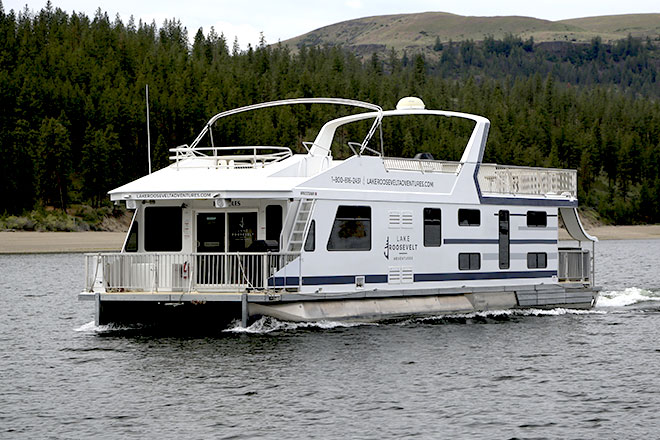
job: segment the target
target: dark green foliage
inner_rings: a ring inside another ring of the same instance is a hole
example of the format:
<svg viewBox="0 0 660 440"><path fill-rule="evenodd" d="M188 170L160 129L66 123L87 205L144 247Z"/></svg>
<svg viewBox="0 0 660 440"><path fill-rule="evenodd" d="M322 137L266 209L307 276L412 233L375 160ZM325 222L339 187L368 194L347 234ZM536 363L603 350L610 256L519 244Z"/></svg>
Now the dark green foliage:
<svg viewBox="0 0 660 440"><path fill-rule="evenodd" d="M483 42L468 41L440 43L438 38L431 53L375 54L365 61L337 47L307 47L294 54L279 45L267 46L263 37L257 46L241 52L236 40L231 48L223 35L197 30L189 44L187 31L178 20L168 20L159 28L154 24L114 21L99 9L92 18L79 14L69 15L48 5L39 13L0 11L0 187L3 197L0 213L17 214L46 203L63 209L70 204L89 203L97 207L107 202L106 191L147 173L145 85L149 84L153 169L168 166L169 148L191 142L210 116L221 111L258 102L296 97L344 97L374 102L390 110L401 97L412 94L421 97L429 107L474 113L488 117L492 124L484 160L506 164L573 168L578 170L580 202L596 209L605 219L617 222L660 222L660 112L658 78L660 51L654 41L631 38L608 45L596 37L590 44L540 43L508 35L501 41L488 36ZM287 146L302 153L302 140L312 140L323 121L345 114L345 109L326 106L300 106L291 108L269 109L225 121L213 130L215 145L267 144ZM407 157L426 150L439 159L459 160L472 126L452 119L406 117L383 124L386 155ZM338 158L350 155L347 141L361 141L369 125L366 121L339 130L334 153Z"/></svg>

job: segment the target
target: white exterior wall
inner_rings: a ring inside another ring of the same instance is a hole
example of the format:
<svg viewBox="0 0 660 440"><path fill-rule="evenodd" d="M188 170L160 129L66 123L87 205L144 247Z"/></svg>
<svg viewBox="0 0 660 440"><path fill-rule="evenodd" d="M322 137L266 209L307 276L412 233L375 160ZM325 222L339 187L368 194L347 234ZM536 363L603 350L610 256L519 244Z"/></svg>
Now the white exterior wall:
<svg viewBox="0 0 660 440"><path fill-rule="evenodd" d="M467 274L512 272L557 271L557 208L548 208L512 206L441 204L423 203L351 202L332 200L318 200L313 217L316 223L316 247L314 252L304 252L302 266L303 277L321 277L390 275L394 268L401 268L414 274ZM370 206L372 214L371 223L371 251L327 251L327 245L337 209L341 205ZM419 289L471 286L516 285L557 282L555 277L525 278L518 275L514 278L496 279L413 282L404 278L401 282L366 282L364 290L374 290L410 288ZM437 208L442 210L442 236L443 244L439 247L424 247L423 208ZM510 211L510 269L499 269L498 213L501 208ZM459 208L478 209L482 212L480 226L458 226L458 212ZM458 253L480 253L482 267L478 270L458 270ZM389 227L389 211L411 211L413 218L412 227ZM544 228L531 228L526 226L526 214L527 210L544 211L548 214L548 226ZM303 286L303 291L343 292L355 288L354 284L322 284ZM547 252L547 267L543 269L527 269L527 252ZM447 239L490 239L493 243L456 244L443 242ZM555 243L516 243L516 240L551 240ZM388 238L390 243L389 258L385 257Z"/></svg>

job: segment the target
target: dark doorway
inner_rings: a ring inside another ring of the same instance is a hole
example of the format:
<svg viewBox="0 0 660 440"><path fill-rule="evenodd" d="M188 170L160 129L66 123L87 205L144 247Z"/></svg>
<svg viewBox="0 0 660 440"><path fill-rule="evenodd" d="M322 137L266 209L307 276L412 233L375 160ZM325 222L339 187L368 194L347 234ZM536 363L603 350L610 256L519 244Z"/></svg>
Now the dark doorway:
<svg viewBox="0 0 660 440"><path fill-rule="evenodd" d="M197 216L197 252L224 252L225 248L225 213L199 213Z"/></svg>
<svg viewBox="0 0 660 440"><path fill-rule="evenodd" d="M282 206L278 205L268 205L266 208L266 240L273 240L279 243L280 235L282 228Z"/></svg>

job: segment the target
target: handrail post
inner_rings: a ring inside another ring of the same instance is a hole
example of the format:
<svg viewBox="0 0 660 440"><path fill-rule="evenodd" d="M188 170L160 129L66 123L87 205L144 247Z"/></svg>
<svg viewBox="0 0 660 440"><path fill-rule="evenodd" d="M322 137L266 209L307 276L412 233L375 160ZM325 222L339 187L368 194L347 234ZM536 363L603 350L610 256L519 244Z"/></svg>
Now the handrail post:
<svg viewBox="0 0 660 440"><path fill-rule="evenodd" d="M159 257L157 253L155 256L154 262L155 260L154 269L154 292L158 292L159 282Z"/></svg>
<svg viewBox="0 0 660 440"><path fill-rule="evenodd" d="M268 285L267 285L270 257L270 252L268 252L264 255L262 255L262 281L261 285L263 289L267 289Z"/></svg>
<svg viewBox="0 0 660 440"><path fill-rule="evenodd" d="M302 290L302 261L303 257L301 252L298 259L299 263L298 271L299 273L298 292L301 292Z"/></svg>

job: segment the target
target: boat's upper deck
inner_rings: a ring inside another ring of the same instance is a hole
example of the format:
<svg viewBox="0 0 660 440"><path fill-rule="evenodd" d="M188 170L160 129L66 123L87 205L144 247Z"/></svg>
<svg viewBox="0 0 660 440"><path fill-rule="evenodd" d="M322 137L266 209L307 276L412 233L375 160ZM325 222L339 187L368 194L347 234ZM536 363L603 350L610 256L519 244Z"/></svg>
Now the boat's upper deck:
<svg viewBox="0 0 660 440"><path fill-rule="evenodd" d="M495 203L519 202L550 203L556 206L576 206L577 178L575 170L509 166L481 163L490 123L486 118L468 114L426 109L418 98L403 98L396 110L384 111L375 105L356 101L320 98L316 99L295 99L255 105L220 113L212 118L192 144L171 149L172 165L109 192L112 200L197 199L283 197L290 198L313 192L322 198L324 192L336 196L339 190L345 195L352 191L365 195L381 192L387 194L405 192L408 196L453 198L468 202ZM328 121L320 130L315 141L304 143L308 154L293 154L289 148L276 146L217 146L213 144L212 127L219 118L271 106L308 103L349 105L372 110ZM368 146L385 117L405 116L424 115L469 119L475 124L460 161L449 161L385 157L382 139L379 147ZM337 129L345 124L372 119L373 124L362 142L348 143L355 155L345 160L333 159L331 148ZM201 142L207 135L210 139L210 147L203 147Z"/></svg>

